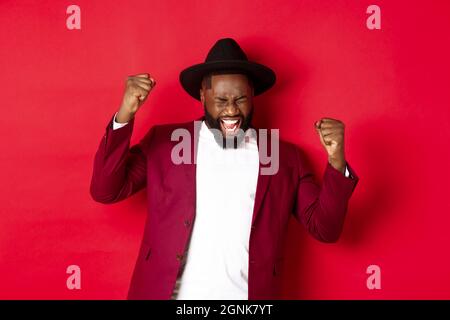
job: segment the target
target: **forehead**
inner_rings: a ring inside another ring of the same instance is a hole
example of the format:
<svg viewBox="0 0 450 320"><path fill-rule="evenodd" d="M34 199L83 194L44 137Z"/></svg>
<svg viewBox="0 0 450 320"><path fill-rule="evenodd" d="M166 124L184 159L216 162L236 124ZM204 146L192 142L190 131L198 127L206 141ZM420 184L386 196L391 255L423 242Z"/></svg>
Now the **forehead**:
<svg viewBox="0 0 450 320"><path fill-rule="evenodd" d="M213 94L242 94L246 93L249 87L249 84L247 76L242 74L224 74L222 75L212 75L211 80L211 87Z"/></svg>

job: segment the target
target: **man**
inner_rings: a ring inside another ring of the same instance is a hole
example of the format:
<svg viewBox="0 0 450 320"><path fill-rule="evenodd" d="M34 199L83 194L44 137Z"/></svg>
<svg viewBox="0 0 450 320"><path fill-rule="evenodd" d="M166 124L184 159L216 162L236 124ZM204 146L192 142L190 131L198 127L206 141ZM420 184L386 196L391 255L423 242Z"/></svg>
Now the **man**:
<svg viewBox="0 0 450 320"><path fill-rule="evenodd" d="M296 146L282 141L271 143L273 135L266 135L252 127L253 97L267 91L275 82L275 73L267 67L248 60L244 52L232 38L218 40L210 50L204 63L194 65L181 72L180 81L184 89L203 104L205 115L200 121L176 124L154 126L137 145L129 147L135 115L157 82L147 74L139 74L128 78L122 104L108 125L95 157L90 191L94 200L103 203L112 203L125 199L144 187L147 189L148 213L144 234L128 294L128 299L272 299L277 297L283 260L282 251L288 220L291 214L304 225L312 236L323 242L336 242L341 232L349 199L359 179L346 161L344 150L344 126L341 121L325 118L315 122L320 141L329 156L321 187L317 184L300 151ZM262 162L264 145L278 163L274 171L264 174L267 164ZM179 142L176 138L179 131L189 133L189 147L178 153ZM179 162L178 156L189 160Z"/></svg>

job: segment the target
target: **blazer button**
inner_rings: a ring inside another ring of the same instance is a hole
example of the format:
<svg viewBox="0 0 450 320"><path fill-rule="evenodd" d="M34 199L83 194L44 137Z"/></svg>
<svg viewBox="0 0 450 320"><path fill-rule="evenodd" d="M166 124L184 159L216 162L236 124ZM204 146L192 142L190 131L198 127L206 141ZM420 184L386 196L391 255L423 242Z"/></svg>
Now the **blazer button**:
<svg viewBox="0 0 450 320"><path fill-rule="evenodd" d="M189 227L191 224L190 220L186 219L185 221L184 219L184 225L187 227Z"/></svg>
<svg viewBox="0 0 450 320"><path fill-rule="evenodd" d="M178 254L177 253L176 258L178 261L182 261L183 257L183 255L182 254Z"/></svg>

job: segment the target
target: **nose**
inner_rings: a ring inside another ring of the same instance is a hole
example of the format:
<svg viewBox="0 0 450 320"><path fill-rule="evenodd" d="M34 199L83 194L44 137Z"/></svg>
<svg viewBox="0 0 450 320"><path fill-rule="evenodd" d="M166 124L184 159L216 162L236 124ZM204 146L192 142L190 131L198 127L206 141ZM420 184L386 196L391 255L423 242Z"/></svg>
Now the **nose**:
<svg viewBox="0 0 450 320"><path fill-rule="evenodd" d="M237 116L239 114L239 110L236 103L235 102L231 102L226 105L224 112L225 115L230 116Z"/></svg>

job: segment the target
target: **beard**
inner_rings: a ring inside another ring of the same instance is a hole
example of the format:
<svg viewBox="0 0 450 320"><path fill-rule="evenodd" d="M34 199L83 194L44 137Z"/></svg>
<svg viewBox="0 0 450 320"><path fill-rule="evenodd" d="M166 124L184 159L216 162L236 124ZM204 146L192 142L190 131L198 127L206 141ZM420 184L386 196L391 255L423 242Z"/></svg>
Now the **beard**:
<svg viewBox="0 0 450 320"><path fill-rule="evenodd" d="M253 107L247 116L239 115L241 124L236 135L231 136L227 136L223 134L221 127L220 121L220 117L215 118L207 111L204 105L205 121L210 129L215 129L217 130L212 130L214 137L219 146L223 148L232 148L236 149L240 144L243 140L245 136L245 132L250 128L253 115Z"/></svg>

